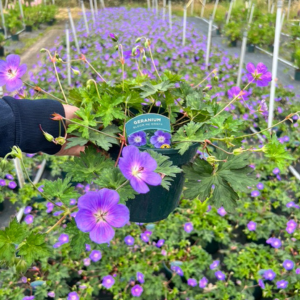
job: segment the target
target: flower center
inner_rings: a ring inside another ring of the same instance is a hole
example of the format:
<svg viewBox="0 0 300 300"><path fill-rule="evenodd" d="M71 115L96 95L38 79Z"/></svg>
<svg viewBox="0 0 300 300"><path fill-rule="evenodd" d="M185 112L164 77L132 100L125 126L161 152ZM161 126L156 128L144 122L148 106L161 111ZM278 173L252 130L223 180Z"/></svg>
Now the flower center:
<svg viewBox="0 0 300 300"><path fill-rule="evenodd" d="M135 137L134 140L136 143L140 143L141 141L141 137L139 136L137 137Z"/></svg>
<svg viewBox="0 0 300 300"><path fill-rule="evenodd" d="M15 70L9 69L7 72L8 75L7 75L9 79L12 79L16 77L17 73L17 71Z"/></svg>
<svg viewBox="0 0 300 300"><path fill-rule="evenodd" d="M108 212L104 212L100 210L98 212L94 214L95 219L96 217L96 222L105 221L105 217L107 213Z"/></svg>
<svg viewBox="0 0 300 300"><path fill-rule="evenodd" d="M159 141L157 142L163 143L165 141L165 137L161 136L159 136L157 140Z"/></svg>
<svg viewBox="0 0 300 300"><path fill-rule="evenodd" d="M132 168L132 175L136 177L139 177L139 173L143 171L144 169L144 167L143 167L136 166Z"/></svg>
<svg viewBox="0 0 300 300"><path fill-rule="evenodd" d="M257 70L256 69L254 73L252 73L252 74L255 79L260 79L262 74L260 72L259 74Z"/></svg>

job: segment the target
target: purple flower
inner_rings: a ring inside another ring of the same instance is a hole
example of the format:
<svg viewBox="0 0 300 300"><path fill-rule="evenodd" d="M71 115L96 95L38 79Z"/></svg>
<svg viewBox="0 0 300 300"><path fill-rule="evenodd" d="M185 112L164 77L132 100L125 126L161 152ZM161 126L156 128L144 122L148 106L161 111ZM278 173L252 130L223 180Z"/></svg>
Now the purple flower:
<svg viewBox="0 0 300 300"><path fill-rule="evenodd" d="M10 181L12 182L9 182L8 186L10 189L14 189L18 186L17 185L15 181Z"/></svg>
<svg viewBox="0 0 300 300"><path fill-rule="evenodd" d="M0 179L0 186L6 186L6 181L4 179Z"/></svg>
<svg viewBox="0 0 300 300"><path fill-rule="evenodd" d="M250 94L249 92L245 91L240 91L242 90L238 87L236 86L234 87L233 87L229 90L227 92L229 99L232 99L237 97L237 99L249 100L248 99L248 98Z"/></svg>
<svg viewBox="0 0 300 300"><path fill-rule="evenodd" d="M223 206L221 206L217 211L218 214L223 217L223 215L224 217L227 213Z"/></svg>
<svg viewBox="0 0 300 300"><path fill-rule="evenodd" d="M206 212L210 212L212 208L211 205L208 205Z"/></svg>
<svg viewBox="0 0 300 300"><path fill-rule="evenodd" d="M262 87L267 86L268 84L272 79L271 73L267 71L267 67L262 63L258 63L256 68L253 63L248 63L246 68L249 73L247 75L249 81L256 83L257 86Z"/></svg>
<svg viewBox="0 0 300 300"><path fill-rule="evenodd" d="M179 266L172 266L171 269L173 271L179 275L179 276L183 276L184 274L182 270Z"/></svg>
<svg viewBox="0 0 300 300"><path fill-rule="evenodd" d="M143 288L139 285L138 284L136 285L131 288L131 292L132 296L137 297L141 296L142 292L143 292Z"/></svg>
<svg viewBox="0 0 300 300"><path fill-rule="evenodd" d="M21 279L21 280L23 283L27 283L27 277L23 276Z"/></svg>
<svg viewBox="0 0 300 300"><path fill-rule="evenodd" d="M24 64L20 66L20 56L13 54L11 54L6 57L6 61L4 60L0 60L0 86L2 86L6 85L6 87L7 91L12 92L21 88L23 84L21 79L20 79L26 72L27 68L28 67Z"/></svg>
<svg viewBox="0 0 300 300"><path fill-rule="evenodd" d="M156 247L160 248L161 247L164 245L165 240L163 239L159 239L157 243L156 242Z"/></svg>
<svg viewBox="0 0 300 300"><path fill-rule="evenodd" d="M184 225L184 230L188 233L190 233L193 229L193 224L190 222L186 223Z"/></svg>
<svg viewBox="0 0 300 300"><path fill-rule="evenodd" d="M128 137L128 141L130 145L136 146L139 147L145 145L146 145L147 142L146 137L146 133L144 131L140 131L132 134Z"/></svg>
<svg viewBox="0 0 300 300"><path fill-rule="evenodd" d="M295 204L292 200L290 203L289 201L286 205L287 208L294 207Z"/></svg>
<svg viewBox="0 0 300 300"><path fill-rule="evenodd" d="M251 231L255 231L256 229L256 227L257 223L253 221L250 221L247 225L248 230Z"/></svg>
<svg viewBox="0 0 300 300"><path fill-rule="evenodd" d="M152 158L150 154L146 152L139 152L138 148L134 146L128 146L123 149L122 153L123 157L120 158L119 162L119 166L121 171L125 178L129 180L132 187L135 191L141 194L146 194L149 190L147 184L157 186L161 184L162 179L160 175L154 171L157 167L156 161Z"/></svg>
<svg viewBox="0 0 300 300"><path fill-rule="evenodd" d="M296 229L297 228L290 227L286 227L286 229L287 233L292 234Z"/></svg>
<svg viewBox="0 0 300 300"><path fill-rule="evenodd" d="M286 225L288 226L286 227L290 227L296 229L297 227L297 223L293 220L289 220Z"/></svg>
<svg viewBox="0 0 300 300"><path fill-rule="evenodd" d="M68 204L72 205L75 205L77 203L76 199L70 199L70 203Z"/></svg>
<svg viewBox="0 0 300 300"><path fill-rule="evenodd" d="M256 197L260 196L260 192L256 190L255 190L251 192L251 197Z"/></svg>
<svg viewBox="0 0 300 300"><path fill-rule="evenodd" d="M35 296L26 296L21 300L34 300L35 298Z"/></svg>
<svg viewBox="0 0 300 300"><path fill-rule="evenodd" d="M295 271L295 273L299 275L300 273L300 268L297 268Z"/></svg>
<svg viewBox="0 0 300 300"><path fill-rule="evenodd" d="M47 205L47 210L46 211L47 213L51 213L54 207L54 204L50 202L47 202L46 207Z"/></svg>
<svg viewBox="0 0 300 300"><path fill-rule="evenodd" d="M267 270L266 270L263 275L266 280L271 280L275 279L276 275L276 273L271 269Z"/></svg>
<svg viewBox="0 0 300 300"><path fill-rule="evenodd" d="M102 257L101 251L97 250L94 250L90 253L89 258L94 262L95 262L99 261Z"/></svg>
<svg viewBox="0 0 300 300"><path fill-rule="evenodd" d="M31 206L27 206L24 210L24 214L28 214L32 211L32 207Z"/></svg>
<svg viewBox="0 0 300 300"><path fill-rule="evenodd" d="M78 200L78 206L79 210L75 218L77 226L81 231L90 233L90 237L92 241L99 244L106 243L113 239L115 233L113 227L123 227L129 220L129 210L124 204L118 204L119 200L119 194L115 191L104 188L99 191L91 191L82 196Z"/></svg>
<svg viewBox="0 0 300 300"><path fill-rule="evenodd" d="M89 266L91 261L90 258L85 258L84 260L83 258L83 263L85 266Z"/></svg>
<svg viewBox="0 0 300 300"><path fill-rule="evenodd" d="M105 288L109 289L110 288L114 285L115 282L114 278L110 275L106 275L108 276L104 276L102 280L102 284Z"/></svg>
<svg viewBox="0 0 300 300"><path fill-rule="evenodd" d="M282 280L278 281L276 283L278 289L285 289L288 285L288 281Z"/></svg>
<svg viewBox="0 0 300 300"><path fill-rule="evenodd" d="M55 298L55 293L56 292L52 291L47 294L49 296L47 297Z"/></svg>
<svg viewBox="0 0 300 300"><path fill-rule="evenodd" d="M263 290L265 287L263 280L260 279L258 280L258 284Z"/></svg>
<svg viewBox="0 0 300 300"><path fill-rule="evenodd" d="M259 182L256 187L258 188L256 189L262 190L264 187L263 183L261 183Z"/></svg>
<svg viewBox="0 0 300 300"><path fill-rule="evenodd" d="M170 145L171 141L171 137L170 133L164 132L160 130L159 130L154 133L154 134L155 135L150 138L150 143L156 148L161 148L161 146L166 145L164 144Z"/></svg>
<svg viewBox="0 0 300 300"><path fill-rule="evenodd" d="M53 213L53 217L54 215L55 217L60 215L64 212L62 209L61 211L57 211Z"/></svg>
<svg viewBox="0 0 300 300"><path fill-rule="evenodd" d="M282 244L281 240L276 238L273 238L271 241L271 246L274 248L280 248Z"/></svg>
<svg viewBox="0 0 300 300"><path fill-rule="evenodd" d="M136 275L137 282L138 280L142 285L144 282L144 274L140 272L137 272Z"/></svg>
<svg viewBox="0 0 300 300"><path fill-rule="evenodd" d="M264 116L266 119L268 115L268 107L265 101L266 100L262 100L259 106L258 111L262 114L260 115Z"/></svg>
<svg viewBox="0 0 300 300"><path fill-rule="evenodd" d="M79 295L75 292L72 292L68 294L68 296L67 300L79 300L80 299Z"/></svg>
<svg viewBox="0 0 300 300"><path fill-rule="evenodd" d="M89 244L85 244L85 247L86 251L91 251L91 246Z"/></svg>
<svg viewBox="0 0 300 300"><path fill-rule="evenodd" d="M162 255L165 256L167 255L167 251L163 249L161 252Z"/></svg>
<svg viewBox="0 0 300 300"><path fill-rule="evenodd" d="M277 175L278 174L280 173L280 169L278 168L274 168L273 170L273 174Z"/></svg>
<svg viewBox="0 0 300 300"><path fill-rule="evenodd" d="M221 261L217 260L215 261L210 265L210 269L212 270L218 267L220 263L220 262Z"/></svg>
<svg viewBox="0 0 300 300"><path fill-rule="evenodd" d="M133 237L129 235L130 236L127 236L124 238L124 242L128 245L130 246L134 244L134 240L135 241Z"/></svg>
<svg viewBox="0 0 300 300"><path fill-rule="evenodd" d="M33 223L34 217L32 215L28 214L25 218L24 220L26 224L29 224Z"/></svg>
<svg viewBox="0 0 300 300"><path fill-rule="evenodd" d="M6 173L5 178L9 180L13 180L14 178L11 174L7 174Z"/></svg>
<svg viewBox="0 0 300 300"><path fill-rule="evenodd" d="M205 288L208 282L208 281L206 277L203 277L199 282L199 287L201 288Z"/></svg>
<svg viewBox="0 0 300 300"><path fill-rule="evenodd" d="M145 233L141 233L140 237L142 241L147 242L145 243L149 242L149 236Z"/></svg>
<svg viewBox="0 0 300 300"><path fill-rule="evenodd" d="M67 234L61 234L59 238L58 237L58 241L62 244L68 243L69 241L69 235Z"/></svg>
<svg viewBox="0 0 300 300"><path fill-rule="evenodd" d="M287 270L292 270L294 267L294 262L290 260L289 261L288 259L283 262L283 267Z"/></svg>
<svg viewBox="0 0 300 300"><path fill-rule="evenodd" d="M225 280L226 276L225 275L222 271L217 271L216 270L215 275L218 280Z"/></svg>
<svg viewBox="0 0 300 300"><path fill-rule="evenodd" d="M109 35L113 42L117 42L118 41L118 37L114 34L113 33L109 33Z"/></svg>
<svg viewBox="0 0 300 300"><path fill-rule="evenodd" d="M196 279L192 278L189 278L187 281L187 283L188 285L193 287L197 286L197 282Z"/></svg>
<svg viewBox="0 0 300 300"><path fill-rule="evenodd" d="M62 244L59 242L58 242L54 244L53 247L54 248L56 249L57 248L61 247Z"/></svg>
<svg viewBox="0 0 300 300"><path fill-rule="evenodd" d="M42 185L38 187L38 191L41 193L45 192L44 191L43 189L44 185Z"/></svg>

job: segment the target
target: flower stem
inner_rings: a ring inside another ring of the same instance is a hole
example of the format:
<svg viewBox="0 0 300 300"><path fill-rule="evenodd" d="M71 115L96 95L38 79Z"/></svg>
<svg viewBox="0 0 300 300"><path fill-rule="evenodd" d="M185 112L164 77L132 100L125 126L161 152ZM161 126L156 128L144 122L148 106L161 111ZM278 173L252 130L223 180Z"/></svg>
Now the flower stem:
<svg viewBox="0 0 300 300"><path fill-rule="evenodd" d="M217 69L215 69L207 75L202 81L192 88L196 88L201 85L204 81L208 79L211 75L212 74L217 72Z"/></svg>
<svg viewBox="0 0 300 300"><path fill-rule="evenodd" d="M90 67L91 67L94 72L100 77L103 82L107 82L105 80L96 70L88 60L84 60L89 66Z"/></svg>
<svg viewBox="0 0 300 300"><path fill-rule="evenodd" d="M148 46L148 47L151 59L153 65L157 75L161 81L162 81L162 80L155 65L155 64L152 53L151 49L151 45Z"/></svg>
<svg viewBox="0 0 300 300"><path fill-rule="evenodd" d="M116 191L120 189L126 185L129 181L130 180L126 180L125 182L118 187L117 186Z"/></svg>
<svg viewBox="0 0 300 300"><path fill-rule="evenodd" d="M124 92L125 89L125 63L123 53L123 48L122 44L119 44L118 50L120 58L120 60L122 68L122 88Z"/></svg>
<svg viewBox="0 0 300 300"><path fill-rule="evenodd" d="M45 234L48 234L59 225L61 224L63 220L67 217L67 215L64 215L60 218L62 219L60 219L48 230L47 230Z"/></svg>

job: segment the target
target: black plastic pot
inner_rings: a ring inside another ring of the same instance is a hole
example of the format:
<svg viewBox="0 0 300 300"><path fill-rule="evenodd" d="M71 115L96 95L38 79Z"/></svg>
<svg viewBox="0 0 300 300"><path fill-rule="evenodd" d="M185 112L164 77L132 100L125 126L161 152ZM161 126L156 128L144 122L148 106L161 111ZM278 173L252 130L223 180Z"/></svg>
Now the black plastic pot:
<svg viewBox="0 0 300 300"><path fill-rule="evenodd" d="M25 27L25 31L28 32L32 32L33 27L30 25L26 25Z"/></svg>
<svg viewBox="0 0 300 300"><path fill-rule="evenodd" d="M0 55L1 57L5 56L5 52L4 47L0 46Z"/></svg>
<svg viewBox="0 0 300 300"><path fill-rule="evenodd" d="M230 46L233 47L237 47L237 40L232 41L231 39L230 44Z"/></svg>
<svg viewBox="0 0 300 300"><path fill-rule="evenodd" d="M295 53L292 53L291 56L291 62L294 62L295 60Z"/></svg>
<svg viewBox="0 0 300 300"><path fill-rule="evenodd" d="M0 33L4 35L5 33L4 28L0 28Z"/></svg>
<svg viewBox="0 0 300 300"><path fill-rule="evenodd" d="M216 33L219 37L221 34L221 28L217 28Z"/></svg>
<svg viewBox="0 0 300 300"><path fill-rule="evenodd" d="M50 26L52 26L54 24L55 20L56 19L51 19L53 20L47 21L47 25Z"/></svg>
<svg viewBox="0 0 300 300"><path fill-rule="evenodd" d="M12 41L19 41L19 35L17 34L13 35L12 33L11 37Z"/></svg>
<svg viewBox="0 0 300 300"><path fill-rule="evenodd" d="M0 204L0 212L2 212L3 211L5 207L4 208L4 203L2 201Z"/></svg>
<svg viewBox="0 0 300 300"><path fill-rule="evenodd" d="M183 172L175 175L168 191L160 186L149 186L150 191L146 194L139 194L133 199L127 200L126 205L130 211L130 221L142 223L150 223L159 221L165 219L178 206L184 183L184 175ZM195 155L200 144L195 143L182 155L179 154L178 150L174 149L150 149L168 157L169 157L173 164L180 167L190 162ZM113 147L109 152L112 158L116 160L120 147ZM149 148L139 147L140 151L144 151L149 150Z"/></svg>
<svg viewBox="0 0 300 300"><path fill-rule="evenodd" d="M247 47L247 52L250 53L254 53L255 51L255 45L253 44L248 44Z"/></svg>
<svg viewBox="0 0 300 300"><path fill-rule="evenodd" d="M296 69L295 72L295 79L296 81L300 81L300 69Z"/></svg>
<svg viewBox="0 0 300 300"><path fill-rule="evenodd" d="M274 46L273 45L269 45L268 48L269 52L273 53L274 51Z"/></svg>

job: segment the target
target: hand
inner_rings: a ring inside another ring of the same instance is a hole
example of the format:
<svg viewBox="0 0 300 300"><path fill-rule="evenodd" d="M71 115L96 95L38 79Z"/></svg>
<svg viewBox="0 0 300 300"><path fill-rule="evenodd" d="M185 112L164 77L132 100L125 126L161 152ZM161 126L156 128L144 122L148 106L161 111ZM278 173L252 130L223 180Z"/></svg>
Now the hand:
<svg viewBox="0 0 300 300"><path fill-rule="evenodd" d="M66 142L58 153L56 153L56 156L80 156L80 153L85 151L85 146L75 146L68 149L66 149L68 142ZM75 114L75 113L78 109L77 107L69 105L63 105L66 119L70 119L77 118L77 117ZM67 128L70 123L69 121L65 121L66 126ZM71 137L68 134L67 138Z"/></svg>

